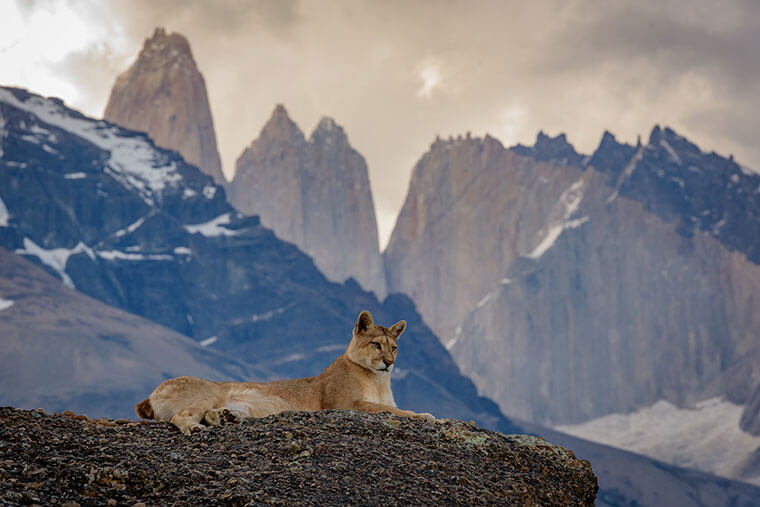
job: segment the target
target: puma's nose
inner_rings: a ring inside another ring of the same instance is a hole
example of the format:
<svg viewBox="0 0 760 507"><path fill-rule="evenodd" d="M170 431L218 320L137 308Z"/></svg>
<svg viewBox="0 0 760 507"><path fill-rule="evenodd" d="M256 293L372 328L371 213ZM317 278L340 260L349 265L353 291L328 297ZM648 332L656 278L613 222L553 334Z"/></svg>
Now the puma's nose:
<svg viewBox="0 0 760 507"><path fill-rule="evenodd" d="M392 360L383 359L384 364L388 367L394 363L394 361Z"/></svg>

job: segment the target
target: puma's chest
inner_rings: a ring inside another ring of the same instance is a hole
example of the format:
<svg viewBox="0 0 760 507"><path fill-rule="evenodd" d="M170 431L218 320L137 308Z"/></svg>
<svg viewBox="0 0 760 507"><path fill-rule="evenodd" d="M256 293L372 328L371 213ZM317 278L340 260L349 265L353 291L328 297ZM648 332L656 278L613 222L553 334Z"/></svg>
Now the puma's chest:
<svg viewBox="0 0 760 507"><path fill-rule="evenodd" d="M363 401L385 405L389 405L395 407L395 403L390 386L374 384L369 384L363 390Z"/></svg>

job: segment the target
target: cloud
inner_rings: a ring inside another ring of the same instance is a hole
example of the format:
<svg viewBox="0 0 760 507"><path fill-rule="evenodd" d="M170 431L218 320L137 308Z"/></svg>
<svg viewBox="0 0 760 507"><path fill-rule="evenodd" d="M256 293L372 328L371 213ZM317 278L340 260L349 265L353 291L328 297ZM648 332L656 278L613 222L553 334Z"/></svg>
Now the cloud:
<svg viewBox="0 0 760 507"><path fill-rule="evenodd" d="M441 85L442 80L441 69L439 62L433 59L428 59L418 66L418 76L421 83L417 91L418 96L429 100L432 99L433 90Z"/></svg>
<svg viewBox="0 0 760 507"><path fill-rule="evenodd" d="M753 113L760 104L760 61L756 56L760 43L760 3L748 0L717 4L711 0L665 0L661 2L574 0L401 1L339 0L311 1L283 0L112 0L108 2L68 1L25 4L29 17L40 7L65 4L84 18L88 33L99 39L63 56L50 72L79 93L88 113L101 115L112 83L157 25L186 35L208 87L224 169L231 176L237 155L255 138L277 103L284 103L294 120L307 132L326 114L344 127L352 144L366 159L384 240L405 196L412 167L434 139L471 131L475 135L494 134L506 144L532 143L539 129L553 135L564 131L581 152L592 152L606 128L632 143L656 123L665 124L694 139L703 149L735 154L740 162L760 169L760 149L751 134L760 130L760 121ZM30 64L23 71L35 76L43 66Z"/></svg>

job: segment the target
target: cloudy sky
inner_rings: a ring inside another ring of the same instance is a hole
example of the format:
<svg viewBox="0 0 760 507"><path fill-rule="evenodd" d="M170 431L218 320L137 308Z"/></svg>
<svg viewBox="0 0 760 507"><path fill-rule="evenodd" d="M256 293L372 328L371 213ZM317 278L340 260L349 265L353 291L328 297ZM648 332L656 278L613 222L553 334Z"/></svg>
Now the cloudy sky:
<svg viewBox="0 0 760 507"><path fill-rule="evenodd" d="M115 76L126 69L157 25L184 34L190 42L198 65L206 80L225 174L231 177L238 154L255 138L277 103L282 103L308 136L321 116L331 116L346 129L352 144L367 160L378 215L381 244L386 242L405 195L412 167L434 139L471 131L475 135L492 134L508 146L519 142L532 144L539 129L553 136L563 131L580 152L592 152L605 129L632 143L640 133L645 139L654 124L670 125L708 151L734 155L740 163L760 170L760 113L760 2L749 0L681 0L643 1L544 0L540 1L370 0L1 0L0 5L0 84L22 86L46 95L54 95L90 115L101 117Z"/></svg>

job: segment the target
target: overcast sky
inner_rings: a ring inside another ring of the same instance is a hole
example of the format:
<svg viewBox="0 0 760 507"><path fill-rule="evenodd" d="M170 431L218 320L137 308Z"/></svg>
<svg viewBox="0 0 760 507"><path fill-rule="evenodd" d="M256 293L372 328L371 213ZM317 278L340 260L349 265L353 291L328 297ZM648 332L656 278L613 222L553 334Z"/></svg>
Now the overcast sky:
<svg viewBox="0 0 760 507"><path fill-rule="evenodd" d="M693 0L630 1L554 0L535 1L199 0L16 0L0 0L0 84L22 86L46 95L56 95L87 114L101 118L114 79L132 63L144 41L158 25L186 35L208 87L224 171L230 179L239 153L256 137L277 103L282 103L307 136L322 116L331 116L346 129L350 142L367 160L378 217L381 245L385 245L406 192L412 167L434 139L471 131L475 136L489 133L509 146L518 142L532 144L539 129L553 136L564 131L579 152L593 152L605 129L632 143L640 133L645 139L654 124L669 125L705 150L734 155L740 163L760 170L760 2L749 0L723 1Z"/></svg>

